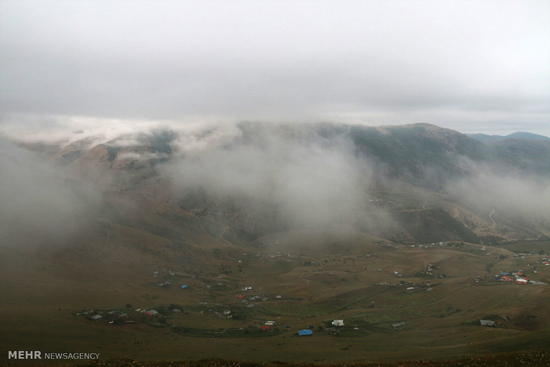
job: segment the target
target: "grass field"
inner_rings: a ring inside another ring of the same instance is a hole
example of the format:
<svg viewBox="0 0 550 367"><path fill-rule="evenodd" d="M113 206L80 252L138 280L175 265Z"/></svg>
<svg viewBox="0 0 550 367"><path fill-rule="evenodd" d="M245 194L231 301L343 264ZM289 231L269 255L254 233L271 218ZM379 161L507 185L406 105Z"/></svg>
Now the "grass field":
<svg viewBox="0 0 550 367"><path fill-rule="evenodd" d="M502 245L502 247L516 253L534 253L542 255L545 254L550 255L550 241L519 241L508 244Z"/></svg>
<svg viewBox="0 0 550 367"><path fill-rule="evenodd" d="M367 236L299 232L274 234L263 240L270 245L239 247L221 240L199 246L190 241L175 247L173 241L128 227L111 224L101 224L103 237L97 238L97 228L91 228L88 236L78 244L52 246L47 251L39 249L4 249L1 277L10 281L0 283L2 326L0 363L7 363L7 351L32 349L47 352L98 352L102 361L115 358L159 361L219 358L235 360L331 363L358 363L424 359L437 360L515 351L538 350L550 344L550 286L504 284L491 279L495 272L522 269L529 278L542 281L550 277L550 267L539 266L539 273L532 272L540 256L516 257L506 248L467 244L461 247L428 246L421 248L395 244ZM343 319L345 323L336 336L323 332L333 319ZM497 314L497 328L479 327L479 319ZM126 312L130 322L109 323L115 316L107 316L110 311ZM164 314L153 319L135 309L160 309ZM76 313L93 311L105 316L95 322ZM311 327L312 337L297 337L298 330ZM268 330L259 330L268 320L276 323ZM431 263L433 267L431 278L424 275ZM181 307L181 312L170 312L170 305ZM162 287L156 283L167 281L172 284Z"/></svg>

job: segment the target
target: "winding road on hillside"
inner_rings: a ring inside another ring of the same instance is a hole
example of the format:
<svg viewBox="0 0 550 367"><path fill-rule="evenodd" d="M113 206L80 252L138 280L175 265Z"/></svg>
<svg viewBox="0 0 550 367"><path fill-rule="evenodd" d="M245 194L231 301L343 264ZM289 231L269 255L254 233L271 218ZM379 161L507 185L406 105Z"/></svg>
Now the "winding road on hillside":
<svg viewBox="0 0 550 367"><path fill-rule="evenodd" d="M305 271L301 273L300 278L300 279L305 280L307 285L311 284L309 279L305 279L304 276L306 274L312 273L315 271ZM320 270L323 269L324 265L321 263L319 263L320 266L315 273L319 273Z"/></svg>
<svg viewBox="0 0 550 367"><path fill-rule="evenodd" d="M311 284L310 283L310 280L309 279L305 279L303 278L304 274L311 273L309 272L303 272L302 274L301 272L300 279L305 280L307 285Z"/></svg>
<svg viewBox="0 0 550 367"><path fill-rule="evenodd" d="M226 243L230 245L234 245L232 243L224 239L223 236L229 228L229 226L224 226L222 229L222 231L219 236L220 239Z"/></svg>

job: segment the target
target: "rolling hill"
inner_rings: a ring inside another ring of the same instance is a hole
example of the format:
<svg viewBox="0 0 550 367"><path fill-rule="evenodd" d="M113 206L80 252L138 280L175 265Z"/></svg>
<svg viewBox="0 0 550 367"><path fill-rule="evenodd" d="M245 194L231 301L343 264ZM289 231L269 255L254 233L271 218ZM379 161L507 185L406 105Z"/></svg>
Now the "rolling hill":
<svg viewBox="0 0 550 367"><path fill-rule="evenodd" d="M7 316L1 327L0 344L4 350L25 350L30 347L47 352L99 351L102 359L176 360L210 358L268 361L332 363L452 358L542 349L550 342L548 302L550 271L542 259L550 253L547 166L543 142L514 144L514 149L497 144L487 145L454 131L425 124L376 128L341 124L279 125L244 123L233 127L211 126L191 132L165 128L106 141L95 137L55 144L38 143L2 146L2 198L2 222L0 262L0 312ZM498 280L499 272L520 272L540 284L519 285ZM311 327L314 335L310 339L296 336L297 330ZM496 328L480 327L480 319L495 320ZM339 329L331 326L333 319L344 319L345 326Z"/></svg>

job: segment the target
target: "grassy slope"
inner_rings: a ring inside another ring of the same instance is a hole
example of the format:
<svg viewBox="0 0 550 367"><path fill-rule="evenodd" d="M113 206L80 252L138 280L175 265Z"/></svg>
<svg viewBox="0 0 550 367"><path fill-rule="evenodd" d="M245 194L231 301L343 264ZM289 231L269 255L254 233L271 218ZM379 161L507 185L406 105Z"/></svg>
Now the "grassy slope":
<svg viewBox="0 0 550 367"><path fill-rule="evenodd" d="M550 300L548 286L518 286L510 284L474 283L473 278L486 276L489 263L492 273L519 267L526 269L536 258L517 259L507 250L489 247L483 252L477 244L460 248L424 248L401 246L397 249L374 243L380 239L358 234L295 232L270 235L265 241L280 241L267 246L234 247L221 239L199 233L182 239L176 231L165 231L165 237L114 222L102 221L67 243L44 249L3 249L10 260L2 270L2 277L11 281L0 283L0 312L5 316L0 341L3 350L37 349L46 352L101 352L101 359L127 357L142 360L174 360L218 357L230 359L335 362L387 361L424 358L433 359L540 348L549 341L549 312L545 306ZM175 304L183 305L184 313L169 316L169 324L202 329L254 329L267 320L275 320L282 333L266 338L247 337L206 339L176 334L170 327L154 328L137 316L135 325L113 326L104 321L94 322L73 315L82 309L124 309L128 302L135 308L150 308ZM247 310L236 296L244 286L252 286L256 290L245 295L266 295L271 300L255 302L256 307ZM486 315L508 315L512 320L494 329L468 325ZM316 331L333 319L342 319L348 324L341 337L333 337ZM449 275L446 279L411 278L430 263L440 267L433 273ZM212 313L225 309L238 310L246 316L245 320L220 319ZM431 293L423 287L407 292L400 282L433 283ZM309 339L293 336L299 328L314 326L315 335ZM174 284L168 288L156 287L154 281L171 280ZM162 229L166 215L148 219ZM390 324L402 321L408 324L395 331ZM529 323L522 316L535 315L537 321ZM177 275L170 278L162 269L173 270ZM176 286L181 283L190 285L185 292ZM538 276L545 277L550 270L544 267ZM499 254L510 256L503 260L495 259ZM158 279L151 277L154 271L160 271ZM272 299L277 294L284 296L280 301ZM394 270L405 276L399 279ZM368 308L373 300L376 307ZM201 301L209 304L198 307Z"/></svg>

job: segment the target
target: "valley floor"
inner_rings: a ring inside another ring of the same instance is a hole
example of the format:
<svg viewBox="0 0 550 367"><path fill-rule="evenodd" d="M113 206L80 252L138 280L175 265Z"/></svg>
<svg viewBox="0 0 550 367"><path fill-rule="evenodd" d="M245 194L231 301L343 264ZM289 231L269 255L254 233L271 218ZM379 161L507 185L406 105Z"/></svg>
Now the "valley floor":
<svg viewBox="0 0 550 367"><path fill-rule="evenodd" d="M104 242L91 252L85 244L42 254L38 251L6 253L13 261L3 263L2 278L11 280L0 283L2 326L0 335L1 363L19 364L36 363L61 364L126 365L122 362L105 363L112 359L128 358L137 361L174 361L219 358L226 360L296 363L337 364L426 360L452 360L464 358L483 358L509 352L538 351L527 355L534 358L550 344L550 287L546 285L520 285L497 280L493 275L501 271L520 271L544 284L550 277L550 266L543 266L540 255L518 256L504 248L466 244L411 246L396 244L362 235L325 237L321 240L306 233L286 233L267 237L247 247L240 247L221 241L207 251L203 246L187 246L184 255L161 240L155 245L147 237L148 248L141 247L139 236L128 242ZM20 350L48 353L100 353L99 362L58 360L26 361L7 359L9 351ZM480 327L482 318L494 321L495 327ZM298 330L312 330L312 336L298 336ZM119 228L112 227L109 238L113 241ZM332 320L343 320L344 326L333 327ZM183 261L190 258L198 264Z"/></svg>

